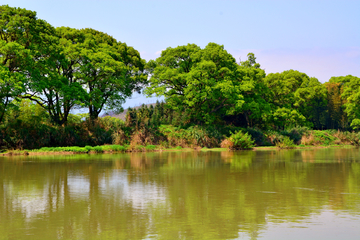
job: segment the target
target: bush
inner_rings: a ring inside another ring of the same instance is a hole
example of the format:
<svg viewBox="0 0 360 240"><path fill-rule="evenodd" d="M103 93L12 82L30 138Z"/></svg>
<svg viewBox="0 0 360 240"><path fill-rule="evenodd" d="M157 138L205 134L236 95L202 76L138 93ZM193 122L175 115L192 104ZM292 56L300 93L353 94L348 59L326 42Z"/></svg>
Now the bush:
<svg viewBox="0 0 360 240"><path fill-rule="evenodd" d="M92 146L88 146L88 145L84 147L88 152L94 149L93 148Z"/></svg>
<svg viewBox="0 0 360 240"><path fill-rule="evenodd" d="M156 146L154 145L148 145L144 148L148 151L152 151L156 149Z"/></svg>
<svg viewBox="0 0 360 240"><path fill-rule="evenodd" d="M231 133L231 136L223 141L221 145L222 147L226 147L225 146L231 150L248 149L250 149L254 147L254 139L253 141L248 133L243 133L242 131L238 131L234 133Z"/></svg>
<svg viewBox="0 0 360 240"><path fill-rule="evenodd" d="M276 147L280 149L290 149L295 147L294 141L287 136L283 136L282 139L278 140L277 144L276 142Z"/></svg>
<svg viewBox="0 0 360 240"><path fill-rule="evenodd" d="M124 152L128 149L126 147L119 145L110 145L110 149L113 151L122 152Z"/></svg>
<svg viewBox="0 0 360 240"><path fill-rule="evenodd" d="M96 146L92 148L92 150L98 153L102 153L104 151L102 147L100 146Z"/></svg>
<svg viewBox="0 0 360 240"><path fill-rule="evenodd" d="M282 135L287 136L295 143L300 143L303 136L309 133L309 131L310 131L308 127L296 127L289 129L280 133L282 133Z"/></svg>
<svg viewBox="0 0 360 240"><path fill-rule="evenodd" d="M307 134L303 135L302 139L301 140L301 144L306 145L328 145L337 143L341 143L341 141L340 139L332 135L336 132L335 131L329 130L322 131L316 130L312 130L314 131L311 131Z"/></svg>
<svg viewBox="0 0 360 240"><path fill-rule="evenodd" d="M186 147L190 146L211 147L219 146L219 142L222 137L219 131L218 131L213 127L209 127L191 126L185 129L179 127L175 127L171 125L162 125L158 128L160 133L165 136L170 146L177 146Z"/></svg>
<svg viewBox="0 0 360 240"><path fill-rule="evenodd" d="M251 136L252 139L254 139L256 145L259 146L270 145L266 139L265 135L264 134L260 129L256 128L247 128L243 130L243 131L247 133Z"/></svg>

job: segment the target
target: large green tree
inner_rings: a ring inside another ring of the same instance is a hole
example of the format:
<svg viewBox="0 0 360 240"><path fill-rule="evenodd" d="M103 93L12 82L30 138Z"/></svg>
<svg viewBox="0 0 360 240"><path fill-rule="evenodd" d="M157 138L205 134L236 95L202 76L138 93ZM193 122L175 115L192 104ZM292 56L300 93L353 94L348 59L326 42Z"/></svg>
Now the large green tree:
<svg viewBox="0 0 360 240"><path fill-rule="evenodd" d="M38 61L39 51L46 48L44 38L45 35L51 32L51 26L43 20L37 18L35 12L20 8L15 8L4 5L0 7L0 122L1 122L6 111L13 99L21 94L25 89L25 85L27 82L29 73L34 73L34 62Z"/></svg>
<svg viewBox="0 0 360 240"><path fill-rule="evenodd" d="M96 119L101 111L105 108L118 111L122 110L121 106L124 102L126 98L130 97L134 91L139 92L147 80L147 76L144 72L145 60L141 59L139 52L132 47L128 46L124 43L118 42L117 40L105 33L91 29L84 29L80 31L85 35L84 47L81 56L79 77L87 92L85 104L89 109L90 119Z"/></svg>
<svg viewBox="0 0 360 240"><path fill-rule="evenodd" d="M167 104L176 110L182 111L186 110L192 121L208 124L221 121L222 117L228 115L234 115L241 112L245 102L243 92L252 90L253 86L250 82L241 80L241 70L232 55L227 52L222 45L210 43L203 49L194 44L190 44L173 48L170 47L163 51L160 57L155 60L148 63L148 69L151 73L150 84L146 91L148 95L154 94L164 96Z"/></svg>
<svg viewBox="0 0 360 240"><path fill-rule="evenodd" d="M281 73L270 73L264 78L264 82L269 89L269 93L267 96L267 100L272 106L272 122L275 128L281 128L299 125L315 126L320 129L322 125L321 121L324 117L320 115L316 112L325 110L326 106L326 88L315 78L310 78L304 73L293 70L289 70Z"/></svg>
<svg viewBox="0 0 360 240"><path fill-rule="evenodd" d="M46 109L53 123L60 125L66 123L71 110L85 100L86 92L81 85L79 77L80 71L79 72L82 51L85 38L79 30L63 27L56 29L53 34L48 36L47 41L47 47L43 49L39 53L38 61L35 62L34 67L35 71L30 74L30 80L28 86L28 94L24 96L36 102L45 109Z"/></svg>
<svg viewBox="0 0 360 240"><path fill-rule="evenodd" d="M249 86L244 91L243 95L244 97L244 103L241 116L242 114L245 118L246 122L246 126L252 127L256 126L258 127L265 128L269 117L271 109L271 105L266 101L265 96L269 94L269 90L265 84L264 85L265 71L260 68L260 64L256 62L256 56L252 53L248 53L248 60L241 62L238 67L239 79L241 79L243 85Z"/></svg>

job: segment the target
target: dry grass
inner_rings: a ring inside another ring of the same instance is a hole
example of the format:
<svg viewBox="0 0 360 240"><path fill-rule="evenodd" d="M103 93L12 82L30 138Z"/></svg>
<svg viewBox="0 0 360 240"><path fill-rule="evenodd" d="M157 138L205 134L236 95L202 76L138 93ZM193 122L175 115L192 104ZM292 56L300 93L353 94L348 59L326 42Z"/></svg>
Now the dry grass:
<svg viewBox="0 0 360 240"><path fill-rule="evenodd" d="M234 147L234 143L228 139L226 139L222 141L220 145L222 147L220 148L225 148L232 149Z"/></svg>
<svg viewBox="0 0 360 240"><path fill-rule="evenodd" d="M307 135L303 135L301 139L301 144L304 145L319 145L319 144L315 139L314 135L311 133Z"/></svg>
<svg viewBox="0 0 360 240"><path fill-rule="evenodd" d="M348 138L347 134L344 134L346 133L340 131L339 129L335 134L332 135L337 138L334 143L337 144L351 144L351 142Z"/></svg>
<svg viewBox="0 0 360 240"><path fill-rule="evenodd" d="M123 130L121 129L119 130L118 131L113 133L112 136L113 140L113 144L118 145L124 145L126 142L127 138Z"/></svg>

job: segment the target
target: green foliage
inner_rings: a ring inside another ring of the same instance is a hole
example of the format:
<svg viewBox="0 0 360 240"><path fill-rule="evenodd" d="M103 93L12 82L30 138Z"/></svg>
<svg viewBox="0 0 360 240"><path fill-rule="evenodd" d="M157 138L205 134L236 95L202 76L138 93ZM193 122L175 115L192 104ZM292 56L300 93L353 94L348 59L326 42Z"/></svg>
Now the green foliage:
<svg viewBox="0 0 360 240"><path fill-rule="evenodd" d="M287 127L304 126L315 126L321 128L324 124L321 120L325 117L318 113L326 110L326 88L315 78L310 78L304 73L292 70L291 70L280 73L271 73L267 75L264 81L270 92L266 97L267 101L273 106L271 122L276 126L275 129L283 129Z"/></svg>
<svg viewBox="0 0 360 240"><path fill-rule="evenodd" d="M24 90L24 86L23 84L25 80L25 76L19 73L15 72L11 72L8 67L1 65L0 66L0 123L2 122L5 114L9 109L9 108L13 106L12 103L11 99L16 97L20 95ZM0 50L0 56L1 54L1 48ZM1 57L0 60L1 62Z"/></svg>
<svg viewBox="0 0 360 240"><path fill-rule="evenodd" d="M351 123L351 128L352 126L354 130L359 128L360 118L360 78L349 75L344 79L342 81L346 82L343 88L343 92L341 96L345 101L344 106L347 116Z"/></svg>
<svg viewBox="0 0 360 240"><path fill-rule="evenodd" d="M148 145L144 148L148 151L152 151L156 149L157 147L154 145Z"/></svg>
<svg viewBox="0 0 360 240"><path fill-rule="evenodd" d="M171 125L161 125L159 128L160 133L164 135L169 143L170 146L176 146L187 147L191 146L210 147L215 147L219 145L220 140L216 136L221 137L218 131L211 129L204 128L197 126L192 126L185 128L175 127Z"/></svg>
<svg viewBox="0 0 360 240"><path fill-rule="evenodd" d="M329 133L331 132L323 131L313 131L315 137L315 141L322 142L324 146L325 145L329 145L332 144L335 140L336 138Z"/></svg>
<svg viewBox="0 0 360 240"><path fill-rule="evenodd" d="M96 146L92 148L92 150L98 153L102 153L104 151L102 147L100 146Z"/></svg>
<svg viewBox="0 0 360 240"><path fill-rule="evenodd" d="M109 145L109 147L111 151L120 152L125 152L127 149L127 147L119 145Z"/></svg>
<svg viewBox="0 0 360 240"><path fill-rule="evenodd" d="M44 147L37 150L35 151L40 152L67 152L82 153L86 153L88 152L87 148L83 147L73 146L71 147Z"/></svg>
<svg viewBox="0 0 360 240"><path fill-rule="evenodd" d="M280 149L290 149L295 147L294 141L287 136L282 136L276 143L276 147Z"/></svg>
<svg viewBox="0 0 360 240"><path fill-rule="evenodd" d="M208 124L213 123L219 120L219 116L232 115L241 112L244 102L243 92L252 90L253 86L249 81L243 82L241 78L243 68L239 68L234 58L225 50L223 46L213 43L209 43L204 49L192 44L175 48L168 48L162 52L161 57L148 63L147 68L151 74L150 85L146 90L147 95L152 95L165 96L166 102L172 109L184 112L189 115L194 122L199 122Z"/></svg>
<svg viewBox="0 0 360 240"><path fill-rule="evenodd" d="M233 144L230 148L230 149L235 150L246 149L250 149L254 147L254 140L252 140L250 135L247 133L243 133L242 131L238 131L234 133L231 133L231 136L227 139Z"/></svg>
<svg viewBox="0 0 360 240"><path fill-rule="evenodd" d="M345 83L334 81L336 80L345 79L339 78L341 79L335 78L331 78L329 82L325 83L325 86L327 90L327 102L328 100L327 109L327 122L326 127L329 129L346 129L348 126L348 119L347 115L344 111L344 107L345 101L342 97L343 88Z"/></svg>
<svg viewBox="0 0 360 240"><path fill-rule="evenodd" d="M325 130L325 131L314 130L306 133L301 140L301 144L308 145L326 145L324 146L330 145L343 143L348 144L348 142L344 136L340 131Z"/></svg>
<svg viewBox="0 0 360 240"><path fill-rule="evenodd" d="M78 146L86 146L87 151L126 151L125 144L130 144L134 150L147 150L143 146L218 147L223 140L227 140L225 145L232 146L230 132L236 132L233 137L237 141L250 135L257 145L288 144L290 140L297 144L322 144L326 145L342 143L358 144L358 135L350 132L316 132L308 129L327 129L360 130L360 78L350 75L331 78L328 83L323 84L301 72L292 70L266 75L253 53L248 53L248 59L238 64L222 45L210 43L203 49L194 44L165 49L159 58L146 63L135 49L105 33L92 29L55 28L43 20L36 18L36 12L4 5L0 7L0 124L0 147L5 148L26 148ZM105 109L121 112L124 101L134 92L139 92L148 82L148 73L150 86L145 91L147 95L165 96L165 101L128 110L125 121L111 117L98 118L100 112ZM89 113L71 114L73 108L89 108ZM116 144L111 147L91 147L105 144Z"/></svg>
<svg viewBox="0 0 360 240"><path fill-rule="evenodd" d="M305 135L309 133L310 129L307 127L295 127L293 128L284 130L280 132L282 136L287 136L295 143L299 143L301 140L303 135Z"/></svg>
<svg viewBox="0 0 360 240"><path fill-rule="evenodd" d="M145 60L141 59L139 52L133 48L128 46L124 43L118 42L112 37L105 33L91 29L81 29L79 34L83 34L84 38L84 42L79 46L81 51L79 66L81 70L77 76L80 80L84 88L88 89L85 104L89 109L90 118L96 119L105 106L108 109L114 109L117 111L122 111L121 105L128 96L129 98L134 90L138 92L142 89L142 84L146 83L147 79L147 75L143 73L145 64ZM62 34L62 38L67 37L65 28L58 29Z"/></svg>
<svg viewBox="0 0 360 240"><path fill-rule="evenodd" d="M255 145L260 146L265 146L270 144L266 139L264 132L257 128L245 128L247 129L242 129L243 132L245 132L250 135L253 140L254 138L254 141Z"/></svg>

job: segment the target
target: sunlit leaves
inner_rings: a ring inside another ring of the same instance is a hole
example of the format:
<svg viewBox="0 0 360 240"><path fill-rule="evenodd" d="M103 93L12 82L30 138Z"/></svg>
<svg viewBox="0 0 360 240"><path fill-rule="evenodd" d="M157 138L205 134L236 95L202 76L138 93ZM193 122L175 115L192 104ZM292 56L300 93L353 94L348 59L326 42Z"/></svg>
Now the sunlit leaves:
<svg viewBox="0 0 360 240"><path fill-rule="evenodd" d="M162 52L161 57L148 63L148 69L151 73L150 84L146 91L148 95L156 94L165 96L167 102L173 109L180 109L182 106L188 108L191 113L193 120L205 123L211 123L217 121L224 115L235 114L240 110L244 102L242 94L243 90L242 81L238 77L238 66L232 56L225 50L223 46L213 43L209 43L204 49L192 44L175 48L169 48Z"/></svg>

